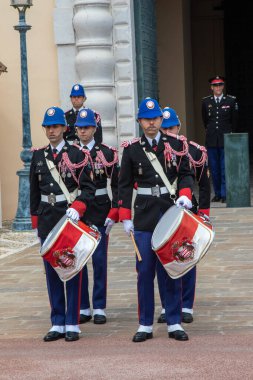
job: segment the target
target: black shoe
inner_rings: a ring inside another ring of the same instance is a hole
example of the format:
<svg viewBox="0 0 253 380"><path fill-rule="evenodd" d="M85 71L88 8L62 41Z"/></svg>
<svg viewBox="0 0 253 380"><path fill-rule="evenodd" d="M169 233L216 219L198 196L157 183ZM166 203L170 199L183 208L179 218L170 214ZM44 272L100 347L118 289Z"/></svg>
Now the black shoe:
<svg viewBox="0 0 253 380"><path fill-rule="evenodd" d="M51 331L46 334L46 336L42 339L46 342L55 341L57 340L65 337L65 333L60 333L56 331Z"/></svg>
<svg viewBox="0 0 253 380"><path fill-rule="evenodd" d="M106 322L106 316L97 314L95 314L94 317L94 324L105 324Z"/></svg>
<svg viewBox="0 0 253 380"><path fill-rule="evenodd" d="M89 315L80 314L80 316L79 323L82 324L89 322L92 318L92 317L93 316Z"/></svg>
<svg viewBox="0 0 253 380"><path fill-rule="evenodd" d="M148 339L152 339L153 337L153 333L151 332L152 333L142 332L137 332L134 336L132 340L134 342L142 342L147 340Z"/></svg>
<svg viewBox="0 0 253 380"><path fill-rule="evenodd" d="M221 199L221 203L226 203L226 197L222 197Z"/></svg>
<svg viewBox="0 0 253 380"><path fill-rule="evenodd" d="M218 202L222 199L221 198L215 195L212 199L211 202Z"/></svg>
<svg viewBox="0 0 253 380"><path fill-rule="evenodd" d="M169 332L168 336L170 337L168 338L172 338L179 341L185 341L189 340L188 335L184 332L186 331L177 330L173 332Z"/></svg>
<svg viewBox="0 0 253 380"><path fill-rule="evenodd" d="M191 313L183 312L182 313L182 322L185 323L192 323L193 321L193 317Z"/></svg>
<svg viewBox="0 0 253 380"><path fill-rule="evenodd" d="M165 313L161 313L157 320L157 323L166 323Z"/></svg>
<svg viewBox="0 0 253 380"><path fill-rule="evenodd" d="M68 331L67 333L66 331L65 337L65 341L69 342L71 341L75 341L79 340L79 333L75 332Z"/></svg>

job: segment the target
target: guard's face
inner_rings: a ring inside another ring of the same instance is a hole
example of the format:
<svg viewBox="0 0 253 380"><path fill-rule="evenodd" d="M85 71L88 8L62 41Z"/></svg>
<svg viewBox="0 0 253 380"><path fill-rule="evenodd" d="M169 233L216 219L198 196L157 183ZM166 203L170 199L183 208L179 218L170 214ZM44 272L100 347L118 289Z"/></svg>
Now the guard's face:
<svg viewBox="0 0 253 380"><path fill-rule="evenodd" d="M212 85L211 88L215 97L219 97L223 92L224 88L224 84L214 84L216 85Z"/></svg>
<svg viewBox="0 0 253 380"><path fill-rule="evenodd" d="M85 145L86 145L92 140L96 130L96 127L90 126L86 127L76 127L76 131L79 138L81 142Z"/></svg>
<svg viewBox="0 0 253 380"><path fill-rule="evenodd" d="M172 126L174 127L166 128L161 128L161 131L165 134L167 134L167 132L177 135L179 134L180 127L178 126Z"/></svg>
<svg viewBox="0 0 253 380"><path fill-rule="evenodd" d="M80 110L78 109L82 108L83 104L86 99L85 97L81 96L73 96L69 99L71 99L72 104L75 109Z"/></svg>
<svg viewBox="0 0 253 380"><path fill-rule="evenodd" d="M138 121L142 128L145 135L150 138L154 138L157 134L161 126L162 121L162 117L154 117L156 118L148 119L144 118L138 119Z"/></svg>
<svg viewBox="0 0 253 380"><path fill-rule="evenodd" d="M58 125L52 125L50 126L46 126L44 127L46 135L48 139L53 146L57 146L63 139L63 134L66 130L67 129L66 126Z"/></svg>

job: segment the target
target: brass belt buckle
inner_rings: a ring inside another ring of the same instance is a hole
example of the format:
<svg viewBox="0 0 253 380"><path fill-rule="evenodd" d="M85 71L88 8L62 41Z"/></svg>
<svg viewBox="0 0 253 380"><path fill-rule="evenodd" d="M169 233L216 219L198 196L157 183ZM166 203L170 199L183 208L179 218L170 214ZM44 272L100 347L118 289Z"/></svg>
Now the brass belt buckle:
<svg viewBox="0 0 253 380"><path fill-rule="evenodd" d="M151 192L152 196L160 197L161 193L160 192L160 187L158 186L153 186L155 187L151 187Z"/></svg>
<svg viewBox="0 0 253 380"><path fill-rule="evenodd" d="M49 195L48 196L48 203L50 203L53 207L56 202L56 195L52 193Z"/></svg>

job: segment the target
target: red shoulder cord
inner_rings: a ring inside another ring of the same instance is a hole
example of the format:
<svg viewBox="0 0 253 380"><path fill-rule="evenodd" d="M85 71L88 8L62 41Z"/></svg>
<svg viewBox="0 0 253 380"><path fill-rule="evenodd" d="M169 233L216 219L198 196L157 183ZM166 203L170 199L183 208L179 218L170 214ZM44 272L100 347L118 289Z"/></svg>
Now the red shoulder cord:
<svg viewBox="0 0 253 380"><path fill-rule="evenodd" d="M65 173L69 170L77 184L79 185L79 181L80 175L78 179L77 178L75 174L75 170L81 168L82 168L82 172L84 168L87 164L89 160L89 155L87 154L84 155L84 160L79 163L76 164L71 162L70 160L67 152L65 152L62 154L62 158L59 164L58 165L60 173ZM84 150L85 153L88 151Z"/></svg>
<svg viewBox="0 0 253 380"><path fill-rule="evenodd" d="M165 158L165 162L166 161L170 162L172 160L172 156L175 155L180 157L180 160L178 165L176 165L178 171L180 166L182 157L188 154L188 145L186 137L185 137L182 135L176 135L171 133L167 131L166 134L167 135L175 138L183 142L183 147L182 151L178 151L174 150L168 142L164 142L165 148L164 154Z"/></svg>
<svg viewBox="0 0 253 380"><path fill-rule="evenodd" d="M181 135L176 135L167 131L166 130L166 135L170 136L177 139L177 140L182 141L183 145L183 150L181 152L175 151L171 148L174 154L178 155L179 156L183 156L188 154L188 147L187 138L185 136ZM165 144L167 144L166 142Z"/></svg>
<svg viewBox="0 0 253 380"><path fill-rule="evenodd" d="M89 149L85 149L81 146L74 143L71 145L77 148L83 152L85 156L89 157L88 158L88 161L87 160L86 166L88 162L89 161L89 162L91 165L93 172L94 170L94 166L93 161L91 157Z"/></svg>
<svg viewBox="0 0 253 380"><path fill-rule="evenodd" d="M203 173L205 162L206 164L207 158L207 151L205 147L198 144L192 141L191 141L188 143L194 146L202 152L201 158L198 161L194 160L192 156L188 153L189 160L193 167L194 167L195 177L196 175L196 168L198 167L202 167L201 173L199 177L199 181Z"/></svg>
<svg viewBox="0 0 253 380"><path fill-rule="evenodd" d="M112 166L116 163L118 162L118 156L117 149L113 147L107 147L110 149L114 152L114 156L112 161L110 162L107 161L102 151L100 150L96 152L96 161L97 163L101 163L104 167L107 177L109 177L107 170L107 168ZM86 149L84 149L80 146L76 144L73 144L73 146L74 146L80 150L82 150L83 153L88 156L88 159L91 165L93 171L95 170L95 166L93 162L92 158L90 154L90 151Z"/></svg>
<svg viewBox="0 0 253 380"><path fill-rule="evenodd" d="M97 151L96 161L97 163L101 163L104 167L107 177L110 177L107 171L107 168L114 166L115 163L118 163L118 156L117 149L113 147L110 147L111 150L113 150L114 154L113 160L110 162L107 161L102 151L102 150Z"/></svg>

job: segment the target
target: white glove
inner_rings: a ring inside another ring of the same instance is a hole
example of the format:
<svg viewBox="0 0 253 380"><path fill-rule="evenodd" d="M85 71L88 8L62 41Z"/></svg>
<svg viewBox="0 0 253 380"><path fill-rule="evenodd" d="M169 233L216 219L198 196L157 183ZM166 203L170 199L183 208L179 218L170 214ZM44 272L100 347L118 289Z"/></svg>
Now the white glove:
<svg viewBox="0 0 253 380"><path fill-rule="evenodd" d="M191 209L192 207L192 203L191 201L187 196L183 195L184 196L181 196L177 199L176 204L177 207L185 207L187 209Z"/></svg>
<svg viewBox="0 0 253 380"><path fill-rule="evenodd" d="M105 234L108 235L109 235L110 232L112 228L115 223L115 221L109 218L106 218L104 225L106 227Z"/></svg>
<svg viewBox="0 0 253 380"><path fill-rule="evenodd" d="M66 215L71 219L73 220L71 221L77 222L80 218L79 213L73 208L68 208L66 212Z"/></svg>
<svg viewBox="0 0 253 380"><path fill-rule="evenodd" d="M127 235L130 236L130 232L134 232L134 226L132 220L123 220L123 223L124 229Z"/></svg>

